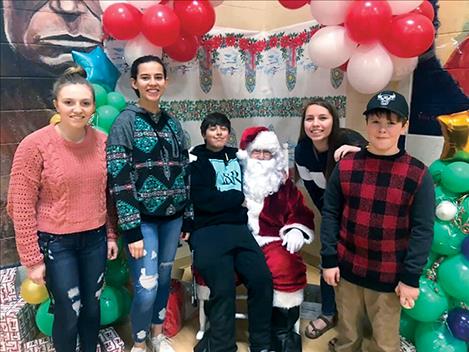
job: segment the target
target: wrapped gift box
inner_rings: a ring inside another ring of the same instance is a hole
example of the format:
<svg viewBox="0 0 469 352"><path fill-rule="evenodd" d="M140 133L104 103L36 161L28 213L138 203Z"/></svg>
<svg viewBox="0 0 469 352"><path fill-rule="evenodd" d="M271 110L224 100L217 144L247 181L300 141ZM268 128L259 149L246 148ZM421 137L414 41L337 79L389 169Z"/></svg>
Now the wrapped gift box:
<svg viewBox="0 0 469 352"><path fill-rule="evenodd" d="M16 267L10 268L0 270L0 305L3 307L9 303L14 302L18 299L18 297L15 286L16 277L17 269Z"/></svg>
<svg viewBox="0 0 469 352"><path fill-rule="evenodd" d="M104 329L100 331L99 336L99 340L104 348L104 351L99 345L97 348L97 352L125 352L124 343L115 330L111 327ZM55 348L53 347L52 342L50 337L42 337L29 342L25 343L24 350L26 352L55 352ZM81 351L80 350L79 346L77 346L77 352Z"/></svg>
<svg viewBox="0 0 469 352"><path fill-rule="evenodd" d="M0 348L0 352L25 351L29 351L24 348L24 344L28 341L32 340L37 333L37 330L35 322L35 307L26 303L21 297L15 301L1 305L0 316L0 327L1 331Z"/></svg>

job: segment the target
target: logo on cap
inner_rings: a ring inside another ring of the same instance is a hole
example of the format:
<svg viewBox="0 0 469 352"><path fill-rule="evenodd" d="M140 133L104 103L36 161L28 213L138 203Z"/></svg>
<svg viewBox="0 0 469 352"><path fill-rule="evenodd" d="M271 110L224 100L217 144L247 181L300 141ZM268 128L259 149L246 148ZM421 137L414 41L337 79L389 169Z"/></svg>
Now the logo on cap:
<svg viewBox="0 0 469 352"><path fill-rule="evenodd" d="M380 102L380 105L385 106L387 106L390 102L395 100L396 99L396 95L394 93L390 94L380 93L382 94L378 94L377 98Z"/></svg>

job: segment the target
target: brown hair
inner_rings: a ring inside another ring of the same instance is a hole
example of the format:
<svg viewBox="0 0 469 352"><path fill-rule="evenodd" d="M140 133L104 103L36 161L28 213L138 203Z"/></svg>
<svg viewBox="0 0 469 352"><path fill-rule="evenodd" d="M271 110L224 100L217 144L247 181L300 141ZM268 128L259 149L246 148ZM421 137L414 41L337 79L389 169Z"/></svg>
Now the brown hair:
<svg viewBox="0 0 469 352"><path fill-rule="evenodd" d="M299 144L303 139L309 138L306 134L304 127L304 122L306 117L306 113L309 106L316 105L323 107L328 110L332 117L333 121L331 132L327 139L328 143L328 151L326 167L325 174L327 180L332 171L335 165L334 157L334 153L338 146L337 145L339 141L340 131L340 127L339 116L337 110L334 105L329 102L323 98L318 97L308 102L303 109L299 135L298 142ZM314 150L315 154L316 152L315 148Z"/></svg>
<svg viewBox="0 0 469 352"><path fill-rule="evenodd" d="M62 75L57 79L53 86L52 92L54 99L57 99L59 91L65 86L72 84L81 84L86 86L90 89L92 93L93 101L95 101L95 96L93 87L90 82L86 79L87 75L85 71L82 67L78 66L73 66L66 69Z"/></svg>

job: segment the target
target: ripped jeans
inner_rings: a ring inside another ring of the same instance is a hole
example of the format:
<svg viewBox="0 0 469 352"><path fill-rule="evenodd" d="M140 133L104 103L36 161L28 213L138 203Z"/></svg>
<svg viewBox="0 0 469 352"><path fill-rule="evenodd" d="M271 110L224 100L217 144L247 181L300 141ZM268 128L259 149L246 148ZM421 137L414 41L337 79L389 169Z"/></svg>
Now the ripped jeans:
<svg viewBox="0 0 469 352"><path fill-rule="evenodd" d="M104 281L104 275L107 252L107 241L106 230L104 226L97 229L70 234L58 235L42 232L38 233L39 246L43 254L46 267L46 285L52 296L54 319L52 333L53 344L57 352L66 352L75 351L77 342L77 334L80 339L81 350L85 352L95 352L98 341L98 334L100 326L100 308L99 297Z"/></svg>
<svg viewBox="0 0 469 352"><path fill-rule="evenodd" d="M146 221L141 221L141 228L144 244L144 256L138 259L134 259L128 251L128 247L126 245L128 262L134 287L134 296L130 314L132 329L132 337L136 343L144 342L149 335L151 324L162 324L164 320L166 311L166 307L169 295L172 267L179 241L182 223L182 217L170 220Z"/></svg>

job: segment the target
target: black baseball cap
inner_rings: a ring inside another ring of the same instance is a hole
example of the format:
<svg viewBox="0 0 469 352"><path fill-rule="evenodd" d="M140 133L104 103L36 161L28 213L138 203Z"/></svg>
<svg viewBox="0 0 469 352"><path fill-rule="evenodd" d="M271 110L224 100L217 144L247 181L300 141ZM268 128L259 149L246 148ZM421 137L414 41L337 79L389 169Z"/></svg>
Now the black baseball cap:
<svg viewBox="0 0 469 352"><path fill-rule="evenodd" d="M395 113L401 117L408 118L409 112L409 107L407 102L404 96L394 91L382 91L373 96L368 103L366 109L363 114L366 115L371 111L375 109L383 109L388 110Z"/></svg>

